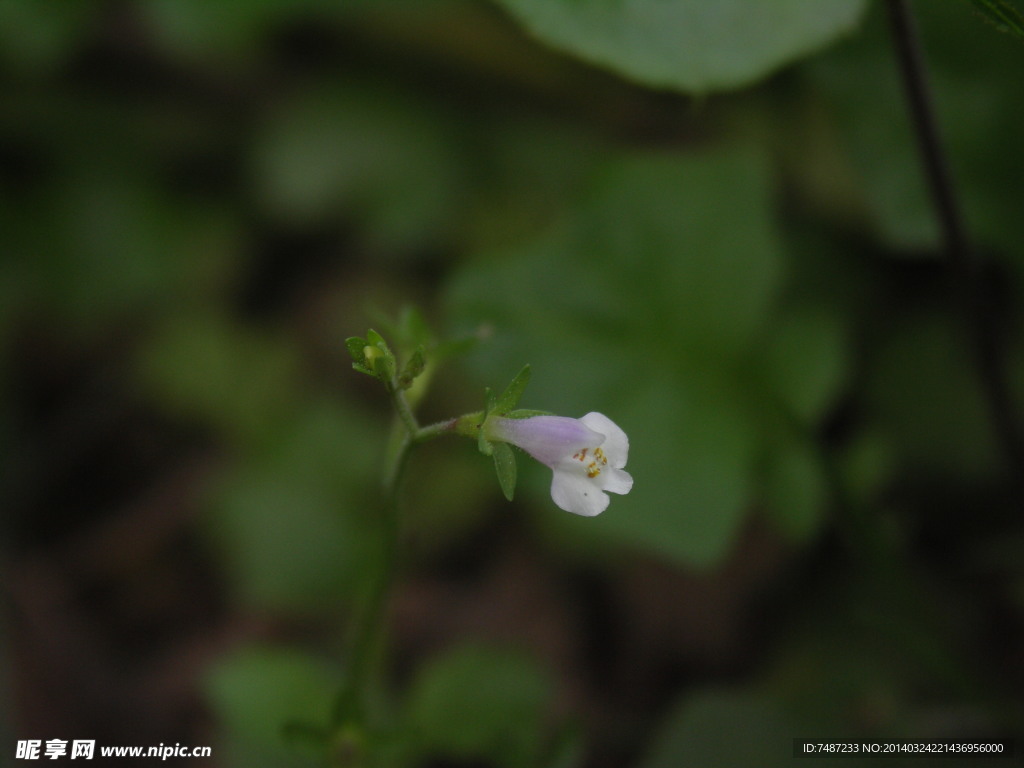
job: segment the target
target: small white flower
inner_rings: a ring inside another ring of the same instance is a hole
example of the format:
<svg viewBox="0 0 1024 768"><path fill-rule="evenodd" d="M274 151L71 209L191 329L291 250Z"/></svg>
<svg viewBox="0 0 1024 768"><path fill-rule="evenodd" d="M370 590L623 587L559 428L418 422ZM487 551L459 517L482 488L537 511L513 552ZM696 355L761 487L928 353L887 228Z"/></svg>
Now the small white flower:
<svg viewBox="0 0 1024 768"><path fill-rule="evenodd" d="M556 505L566 511L585 516L596 516L609 506L608 492L626 494L632 489L633 479L623 468L627 463L629 440L623 430L601 413L591 412L579 419L557 416L538 416L522 419L492 418L487 421L487 439L507 442L517 446L553 470L551 494Z"/></svg>

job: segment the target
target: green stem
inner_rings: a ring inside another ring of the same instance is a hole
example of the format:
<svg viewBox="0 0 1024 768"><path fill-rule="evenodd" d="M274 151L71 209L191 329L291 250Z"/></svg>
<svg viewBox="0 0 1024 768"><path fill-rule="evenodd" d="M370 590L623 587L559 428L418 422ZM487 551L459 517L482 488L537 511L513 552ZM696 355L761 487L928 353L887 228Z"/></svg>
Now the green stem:
<svg viewBox="0 0 1024 768"><path fill-rule="evenodd" d="M383 643L385 624L385 612L395 573L400 524L398 501L398 491L404 467L413 444L409 433L405 433L389 456L384 475L385 494L381 512L381 547L376 568L366 594L357 610L352 641L347 660L348 667L346 677L335 703L332 721L335 730L353 726L360 732L365 725L367 717L366 700L374 666Z"/></svg>
<svg viewBox="0 0 1024 768"><path fill-rule="evenodd" d="M409 434L414 435L419 431L419 425L405 395L405 391L398 386L397 381L393 381L388 384L388 390L397 413Z"/></svg>
<svg viewBox="0 0 1024 768"><path fill-rule="evenodd" d="M336 746L340 755L346 755L340 765L351 765L352 755L359 752L358 745L347 743L350 739L359 737L366 725L368 691L384 642L386 608L395 577L400 528L399 492L405 467L412 448L417 444L447 434L471 435L483 414L472 414L420 427L401 390L389 387L398 416L382 476L384 497L381 520L381 546L377 568L363 600L358 608L348 658L347 674L337 698L332 715L332 728L339 742Z"/></svg>

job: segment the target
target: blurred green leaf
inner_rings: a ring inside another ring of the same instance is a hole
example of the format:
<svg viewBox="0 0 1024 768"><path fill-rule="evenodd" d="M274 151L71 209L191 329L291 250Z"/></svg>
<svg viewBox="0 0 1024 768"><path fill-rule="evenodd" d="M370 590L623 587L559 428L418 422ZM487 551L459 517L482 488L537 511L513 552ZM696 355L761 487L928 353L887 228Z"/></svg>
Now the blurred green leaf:
<svg viewBox="0 0 1024 768"><path fill-rule="evenodd" d="M409 694L407 710L410 725L426 754L466 760L481 759L492 761L494 765L512 768L528 768L537 764L546 709L552 693L552 682L533 660L521 653L479 646L464 646L430 662L420 669Z"/></svg>
<svg viewBox="0 0 1024 768"><path fill-rule="evenodd" d="M801 731L780 703L754 693L742 691L711 690L692 695L677 706L662 725L645 759L639 761L638 768L719 768L723 766L762 766L766 768L792 766L792 739L801 735Z"/></svg>
<svg viewBox="0 0 1024 768"><path fill-rule="evenodd" d="M31 0L4 0L0 5L0 62L29 70L54 70L70 54L84 37L89 28L92 15L98 15L95 7L87 3L53 5L36 3Z"/></svg>
<svg viewBox="0 0 1024 768"><path fill-rule="evenodd" d="M326 726L338 675L336 670L296 651L278 648L248 647L236 650L217 661L207 673L204 686L207 699L217 719L226 731L227 743L220 759L230 766L260 765L270 768L301 768L322 765L322 758L314 754L303 754L285 743L283 733L290 722Z"/></svg>
<svg viewBox="0 0 1024 768"><path fill-rule="evenodd" d="M990 425L974 368L966 362L975 358L956 321L940 312L925 311L912 314L892 329L876 350L866 389L868 416L886 435L905 463L904 468L924 469L944 477L976 478L988 476L997 464Z"/></svg>
<svg viewBox="0 0 1024 768"><path fill-rule="evenodd" d="M299 97L268 115L254 149L254 172L257 189L270 215L286 222L306 224L347 215L364 224L383 255L432 242L448 233L453 218L459 215L463 188L461 156L452 145L444 114L428 103L418 102L383 85L369 89L344 84Z"/></svg>
<svg viewBox="0 0 1024 768"><path fill-rule="evenodd" d="M415 501L415 513L408 516L405 523L408 539L416 542L415 550L406 552L409 557L424 558L429 562L437 562L431 558L442 556L479 530L481 520L486 518L493 503L494 491L494 480L479 457L462 441L435 441L428 449L418 451L407 469L406 487L407 499Z"/></svg>
<svg viewBox="0 0 1024 768"><path fill-rule="evenodd" d="M799 308L783 311L768 330L763 348L763 374L772 393L784 406L788 412L808 426L818 423L834 400L846 379L848 363L848 348L843 330L834 312Z"/></svg>
<svg viewBox="0 0 1024 768"><path fill-rule="evenodd" d="M247 605L284 612L312 612L345 603L370 567L378 535L365 487L379 447L372 429L337 406L314 407L282 429L271 449L232 472L216 496L206 525L225 561L228 579L236 595Z"/></svg>
<svg viewBox="0 0 1024 768"><path fill-rule="evenodd" d="M497 0L541 40L648 85L697 93L736 88L752 83L796 59L813 52L855 28L866 5L863 0L818 0L812 4L801 0L774 0L766 5L735 0L644 0L640 2L597 0Z"/></svg>
<svg viewBox="0 0 1024 768"><path fill-rule="evenodd" d="M17 201L25 209L14 229L24 240L16 251L35 292L59 316L71 320L70 327L92 329L128 314L173 309L205 299L220 289L236 265L239 229L231 214L216 205L198 205L175 198L159 187L155 178L130 166L143 160L109 155L111 150L101 144L87 158L77 158L53 186L35 189L27 201Z"/></svg>
<svg viewBox="0 0 1024 768"><path fill-rule="evenodd" d="M727 382L694 372L675 380L660 380L634 389L622 405L618 422L631 438L628 469L636 479L630 495L614 499L608 511L594 521L596 530L620 544L625 542L670 556L690 566L711 566L726 554L751 501L757 444L756 431L743 399Z"/></svg>
<svg viewBox="0 0 1024 768"><path fill-rule="evenodd" d="M140 355L139 367L144 386L167 410L214 426L231 440L241 443L271 439L285 420L295 413L300 394L295 350L280 339L245 328L214 313L169 314L157 329Z"/></svg>
<svg viewBox="0 0 1024 768"><path fill-rule="evenodd" d="M532 400L549 410L570 415L597 409L611 415L631 437L630 469L637 481L633 490L590 524L618 540L653 548L691 564L714 562L727 548L753 492L752 472L758 439L741 366L770 316L781 275L780 249L770 223L765 168L755 153L723 151L704 155L657 154L612 160L574 212L544 235L513 250L480 258L457 275L447 299L454 322L467 328L489 323L499 331L471 360L489 381L523 359L532 359Z"/></svg>
<svg viewBox="0 0 1024 768"><path fill-rule="evenodd" d="M810 436L779 428L769 441L765 459L765 504L773 519L777 521L783 532L796 542L805 542L819 529L828 498L824 469L818 448L812 442Z"/></svg>
<svg viewBox="0 0 1024 768"><path fill-rule="evenodd" d="M205 2L201 0L152 0L139 9L157 42L171 54L182 59L224 69L254 64L262 51L262 47L276 26L296 19L309 18L314 10L331 5L321 0L251 0L243 4L228 2Z"/></svg>

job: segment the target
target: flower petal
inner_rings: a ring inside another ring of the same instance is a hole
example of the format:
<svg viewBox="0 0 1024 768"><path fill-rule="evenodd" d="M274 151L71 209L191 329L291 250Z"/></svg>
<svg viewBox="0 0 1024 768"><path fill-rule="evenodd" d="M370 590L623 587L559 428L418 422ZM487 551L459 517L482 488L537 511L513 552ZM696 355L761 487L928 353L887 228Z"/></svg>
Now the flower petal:
<svg viewBox="0 0 1024 768"><path fill-rule="evenodd" d="M603 490L619 494L627 494L631 490L633 483L633 479L629 473L621 469L615 468L610 468L601 474L602 479L606 477L602 485Z"/></svg>
<svg viewBox="0 0 1024 768"><path fill-rule="evenodd" d="M605 510L610 502L609 496L596 485L592 480L583 475L559 470L554 470L551 488L551 496L556 505L565 511L584 516L596 516Z"/></svg>
<svg viewBox="0 0 1024 768"><path fill-rule="evenodd" d="M557 416L536 416L524 419L493 418L487 421L488 437L516 445L545 465L552 467L582 448L600 446L605 439L602 434L591 429L579 419Z"/></svg>
<svg viewBox="0 0 1024 768"><path fill-rule="evenodd" d="M605 436L605 440L602 444L602 448L614 467L620 469L626 465L628 456L629 441L625 432L606 416L598 412L591 412L579 419L586 427Z"/></svg>

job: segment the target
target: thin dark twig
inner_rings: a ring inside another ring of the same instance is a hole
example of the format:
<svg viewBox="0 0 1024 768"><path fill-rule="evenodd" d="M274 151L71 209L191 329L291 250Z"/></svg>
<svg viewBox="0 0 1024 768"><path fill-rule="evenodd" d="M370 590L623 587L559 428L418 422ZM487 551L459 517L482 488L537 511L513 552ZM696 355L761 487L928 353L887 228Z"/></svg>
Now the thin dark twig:
<svg viewBox="0 0 1024 768"><path fill-rule="evenodd" d="M1024 495L1024 441L1019 430L1007 376L998 320L984 282L980 262L970 242L941 137L926 74L923 54L915 21L907 0L887 0L890 24L905 91L930 193L941 226L944 246L953 280L958 291L979 378L995 438L1006 462L1018 494Z"/></svg>

